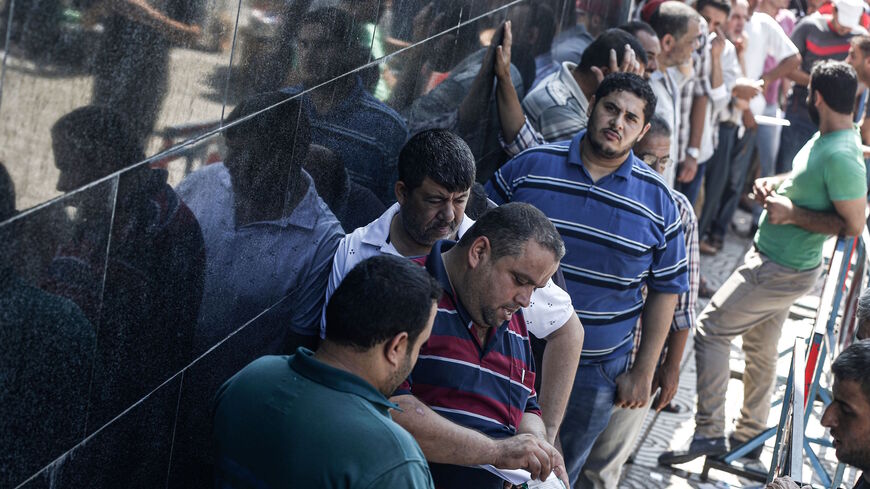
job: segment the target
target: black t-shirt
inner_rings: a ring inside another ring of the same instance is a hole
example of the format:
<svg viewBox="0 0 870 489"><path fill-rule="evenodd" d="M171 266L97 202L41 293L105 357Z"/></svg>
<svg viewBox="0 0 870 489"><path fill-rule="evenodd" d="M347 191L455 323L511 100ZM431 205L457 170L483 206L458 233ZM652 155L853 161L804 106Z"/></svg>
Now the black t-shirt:
<svg viewBox="0 0 870 489"><path fill-rule="evenodd" d="M863 473L861 477L853 488L854 489L870 489L870 484L864 474Z"/></svg>

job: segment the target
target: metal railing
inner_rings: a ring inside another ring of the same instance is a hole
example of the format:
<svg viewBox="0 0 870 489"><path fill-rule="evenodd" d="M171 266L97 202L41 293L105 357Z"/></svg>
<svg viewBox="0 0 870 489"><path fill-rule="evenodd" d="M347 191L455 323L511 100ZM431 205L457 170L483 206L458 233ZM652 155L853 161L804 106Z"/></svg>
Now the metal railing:
<svg viewBox="0 0 870 489"><path fill-rule="evenodd" d="M831 441L805 436L807 426L816 412L813 408L816 400L827 406L831 401L831 393L821 385L823 374L837 355L854 340L857 324L855 312L858 299L867 284L869 268L867 251L870 244L870 233L865 229L861 237L853 238L838 238L828 268L819 304L816 311L812 333L808 338L798 338L793 346L779 356L791 354L792 360L778 425L768 429L725 454L717 457L707 457L701 476L706 480L711 469L720 470L761 482L770 482L774 477L787 475L796 481L802 480L803 457L808 459L814 473L826 488L837 488L842 481L845 465L839 464L831 475L822 464L815 447L831 447ZM773 458L767 473L739 463L739 459L763 445L775 435Z"/></svg>

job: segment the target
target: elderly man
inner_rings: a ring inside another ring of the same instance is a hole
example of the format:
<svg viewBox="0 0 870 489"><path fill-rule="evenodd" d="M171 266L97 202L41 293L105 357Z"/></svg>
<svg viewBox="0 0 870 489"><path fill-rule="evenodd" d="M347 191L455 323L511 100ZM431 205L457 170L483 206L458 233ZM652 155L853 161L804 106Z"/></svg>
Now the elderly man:
<svg viewBox="0 0 870 489"><path fill-rule="evenodd" d="M443 290L430 339L422 349L417 366L391 399L403 408L394 415L395 420L413 434L424 450L437 487L497 489L504 485L500 478L477 466L486 464L508 469L524 468L535 478L545 479L551 471L568 483L561 455L547 440L547 434L534 388L535 368L522 309L529 306L533 291L544 286L557 269L565 251L564 244L552 223L538 209L526 204L512 204L489 210L456 243L442 240L435 243L429 255L414 259L437 278Z"/></svg>
<svg viewBox="0 0 870 489"><path fill-rule="evenodd" d="M269 487L274 488L307 487L330 488L374 487L433 488L432 479L422 451L411 435L390 419L390 410L399 408L386 399L413 368L422 345L429 339L441 291L439 284L421 268L408 261L393 256L378 256L360 263L348 275L327 305L328 336L315 354L301 346L293 356L266 356L254 361L226 382L217 393L214 428L218 456L216 486L227 488Z"/></svg>

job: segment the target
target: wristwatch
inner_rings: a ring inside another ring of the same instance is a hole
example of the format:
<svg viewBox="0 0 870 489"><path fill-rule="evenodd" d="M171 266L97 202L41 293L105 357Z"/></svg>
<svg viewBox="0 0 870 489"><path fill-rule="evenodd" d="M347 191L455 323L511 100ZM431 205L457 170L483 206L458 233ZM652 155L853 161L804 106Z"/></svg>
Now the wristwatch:
<svg viewBox="0 0 870 489"><path fill-rule="evenodd" d="M685 152L686 154L696 160L699 158L700 154L700 149L696 147L688 147Z"/></svg>

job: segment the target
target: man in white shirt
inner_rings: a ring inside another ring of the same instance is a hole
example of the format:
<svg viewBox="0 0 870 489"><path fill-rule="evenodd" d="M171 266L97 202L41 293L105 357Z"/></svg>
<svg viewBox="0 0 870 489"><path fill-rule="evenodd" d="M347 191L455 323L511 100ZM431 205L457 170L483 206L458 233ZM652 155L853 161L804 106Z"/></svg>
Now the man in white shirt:
<svg viewBox="0 0 870 489"><path fill-rule="evenodd" d="M672 141L670 155L672 161L678 161L678 147L679 121L681 112L680 99L682 87L694 77L694 72L688 64L692 53L698 48L701 25L701 18L696 11L684 3L676 1L666 1L660 5L658 9L651 17L649 23L656 32L660 40L661 50L658 60L658 70L651 75L649 82L657 98L656 113L670 124L672 132ZM667 184L672 188L675 182L675 169L672 165L663 176ZM688 70L679 68L688 66Z"/></svg>
<svg viewBox="0 0 870 489"><path fill-rule="evenodd" d="M343 238L336 252L326 294L326 302L345 275L359 262L382 253L408 257L427 255L436 241L443 239L458 239L475 223L463 214L475 176L475 159L466 143L459 137L445 130L436 129L422 132L411 138L399 154L399 179L395 186L397 202L379 218L363 228L359 228ZM549 280L546 286L533 292L530 307L522 309L527 329L538 338L547 339L547 345L540 370L543 374L539 399L547 432L548 442L553 443L564 414L582 348L583 330L568 294Z"/></svg>

